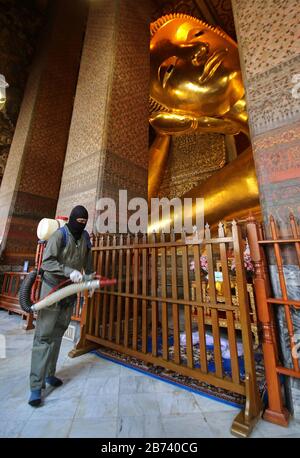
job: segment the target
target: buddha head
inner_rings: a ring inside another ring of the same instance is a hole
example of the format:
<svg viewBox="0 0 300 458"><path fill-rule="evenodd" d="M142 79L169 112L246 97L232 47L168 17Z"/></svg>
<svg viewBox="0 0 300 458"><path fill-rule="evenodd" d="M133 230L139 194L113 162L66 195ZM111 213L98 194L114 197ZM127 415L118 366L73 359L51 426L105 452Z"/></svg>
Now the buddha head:
<svg viewBox="0 0 300 458"><path fill-rule="evenodd" d="M158 109L196 116L224 116L244 95L244 89L241 74L237 44L222 30L210 26L198 19L184 14L173 14L162 17L151 24L150 61L150 95L153 103Z"/></svg>

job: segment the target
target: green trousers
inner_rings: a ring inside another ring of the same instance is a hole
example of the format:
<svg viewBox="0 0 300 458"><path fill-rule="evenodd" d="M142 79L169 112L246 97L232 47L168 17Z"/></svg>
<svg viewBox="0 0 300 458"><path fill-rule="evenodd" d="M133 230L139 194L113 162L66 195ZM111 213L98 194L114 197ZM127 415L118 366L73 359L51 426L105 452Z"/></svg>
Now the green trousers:
<svg viewBox="0 0 300 458"><path fill-rule="evenodd" d="M59 354L62 338L69 325L73 311L74 301L74 296L71 298L67 298L46 308L39 311L37 317L35 334L33 342L30 378L30 386L31 390L41 389L44 383L46 377L55 375L57 361Z"/></svg>

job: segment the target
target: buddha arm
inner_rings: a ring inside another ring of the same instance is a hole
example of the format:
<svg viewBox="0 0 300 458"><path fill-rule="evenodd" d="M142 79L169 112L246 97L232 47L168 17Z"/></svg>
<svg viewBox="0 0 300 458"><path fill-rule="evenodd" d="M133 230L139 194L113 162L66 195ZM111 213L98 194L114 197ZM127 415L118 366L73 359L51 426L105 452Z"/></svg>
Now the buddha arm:
<svg viewBox="0 0 300 458"><path fill-rule="evenodd" d="M157 132L164 135L178 135L187 134L195 132L212 133L210 132L225 134L238 134L242 129L241 123L233 117L229 119L203 116L204 117L193 117L185 114L183 115L175 113L163 112L152 113L150 117L150 123Z"/></svg>

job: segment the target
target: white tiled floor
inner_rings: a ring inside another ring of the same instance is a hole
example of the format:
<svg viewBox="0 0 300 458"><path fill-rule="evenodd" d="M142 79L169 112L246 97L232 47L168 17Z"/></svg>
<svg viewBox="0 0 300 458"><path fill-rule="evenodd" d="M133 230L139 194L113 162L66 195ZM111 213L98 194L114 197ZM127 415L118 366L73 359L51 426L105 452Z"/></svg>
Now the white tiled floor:
<svg viewBox="0 0 300 458"><path fill-rule="evenodd" d="M193 393L100 358L92 354L87 354L75 359L70 359L67 355L72 346L70 342L63 340L58 367L58 375L64 379L64 385L56 389L46 389L43 406L37 409L30 407L27 403L29 389L28 382L33 331L27 332L22 329L23 323L19 316L9 316L7 312L0 310L0 334L4 335L6 340L6 359L0 359L0 437L57 437L134 438L138 437L167 438L195 438L210 437L214 438L231 437L230 427L238 409ZM260 420L251 437L300 437L300 424L292 420L288 428L283 428Z"/></svg>

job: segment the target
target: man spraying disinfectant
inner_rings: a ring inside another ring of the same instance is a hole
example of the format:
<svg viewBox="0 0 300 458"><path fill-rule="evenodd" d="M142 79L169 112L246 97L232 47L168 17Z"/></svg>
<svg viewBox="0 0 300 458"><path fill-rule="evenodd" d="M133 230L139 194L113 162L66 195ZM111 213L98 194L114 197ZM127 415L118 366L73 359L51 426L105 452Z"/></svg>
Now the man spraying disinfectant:
<svg viewBox="0 0 300 458"><path fill-rule="evenodd" d="M93 279L91 246L88 232L84 230L88 220L88 211L82 206L75 206L71 212L68 223L62 228L56 230L49 239L44 252L41 268L43 272L43 277L41 289L41 298L46 296L63 281L69 279L74 283L80 283L83 278L81 271L85 271L85 279ZM28 402L32 406L36 407L40 405L42 400L42 389L48 384L54 387L60 387L64 382L55 376L57 361L63 336L70 323L74 304L76 300L76 293L48 307L38 311L32 351L30 382L31 395Z"/></svg>

